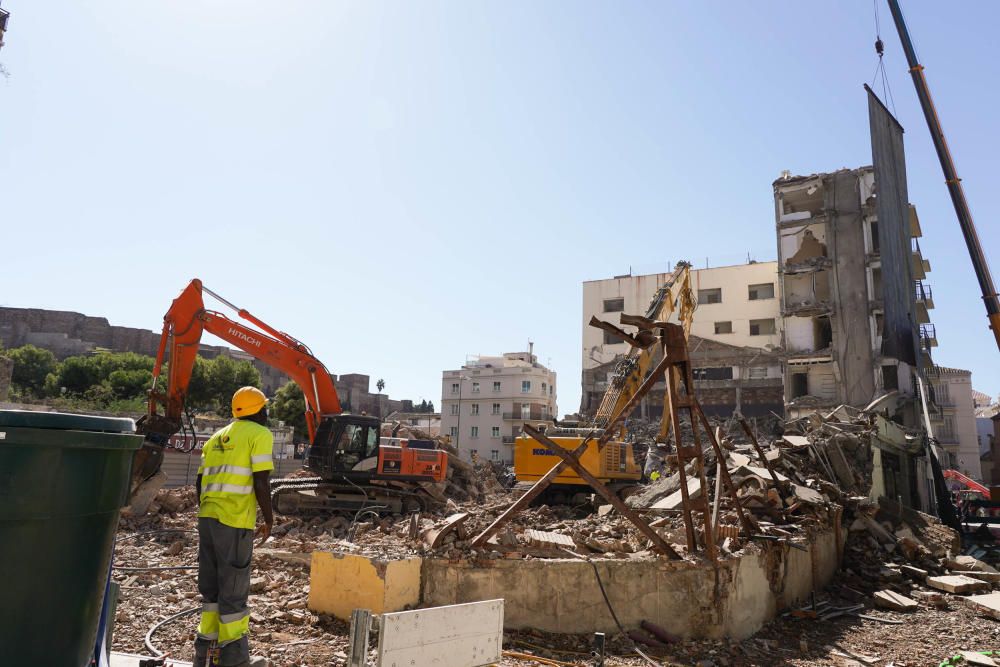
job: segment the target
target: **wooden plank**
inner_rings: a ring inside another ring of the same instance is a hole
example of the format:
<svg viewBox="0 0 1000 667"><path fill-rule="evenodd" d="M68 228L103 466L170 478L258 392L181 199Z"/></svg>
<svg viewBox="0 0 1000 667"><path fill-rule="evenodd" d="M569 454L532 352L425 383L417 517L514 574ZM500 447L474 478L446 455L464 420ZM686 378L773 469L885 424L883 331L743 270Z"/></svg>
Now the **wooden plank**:
<svg viewBox="0 0 1000 667"><path fill-rule="evenodd" d="M961 594L978 592L990 590L990 584L962 575L945 575L947 576L928 577L927 584L933 588L955 594Z"/></svg>
<svg viewBox="0 0 1000 667"><path fill-rule="evenodd" d="M524 424L523 431L538 442L545 445L564 460L570 467L622 515L628 520L646 537L652 542L654 547L669 556L678 560L682 558L671 546L636 513L585 468L576 457L560 447L537 429L529 424Z"/></svg>
<svg viewBox="0 0 1000 667"><path fill-rule="evenodd" d="M876 607L897 611L913 611L919 608L919 603L911 598L889 590L883 590L874 593L874 600Z"/></svg>
<svg viewBox="0 0 1000 667"><path fill-rule="evenodd" d="M502 655L504 599L486 601L383 614L380 629L376 663L378 667L408 667L412 665L423 667L477 667L499 663Z"/></svg>
<svg viewBox="0 0 1000 667"><path fill-rule="evenodd" d="M555 465L524 494L478 535L473 539L471 546L482 548L494 534L514 516L528 506L536 499L567 466L565 459ZM585 451L593 435L588 435L578 447L569 454L575 459ZM557 450L561 453L563 448L556 446Z"/></svg>

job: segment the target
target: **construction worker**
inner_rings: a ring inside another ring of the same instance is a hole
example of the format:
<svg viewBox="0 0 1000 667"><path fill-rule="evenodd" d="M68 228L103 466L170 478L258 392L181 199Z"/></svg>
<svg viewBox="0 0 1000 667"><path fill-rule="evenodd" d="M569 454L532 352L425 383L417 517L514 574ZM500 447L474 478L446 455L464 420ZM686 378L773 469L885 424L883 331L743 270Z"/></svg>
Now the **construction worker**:
<svg viewBox="0 0 1000 667"><path fill-rule="evenodd" d="M267 399L261 391L253 387L242 387L234 393L231 404L234 421L214 434L204 445L196 482L199 501L198 525L199 539L199 564L198 583L203 605L195 646L195 666L244 667L251 665L248 640L248 603L254 535L260 538L260 545L269 537L273 524L268 474L274 468L272 458L273 435L267 427ZM258 505L265 521L255 532Z"/></svg>

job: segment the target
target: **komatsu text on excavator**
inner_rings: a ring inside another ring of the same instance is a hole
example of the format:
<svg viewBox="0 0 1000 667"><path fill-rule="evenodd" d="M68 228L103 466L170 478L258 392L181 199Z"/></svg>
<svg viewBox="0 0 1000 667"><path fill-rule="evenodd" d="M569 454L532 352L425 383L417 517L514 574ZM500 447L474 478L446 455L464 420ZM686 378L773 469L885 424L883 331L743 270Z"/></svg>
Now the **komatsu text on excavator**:
<svg viewBox="0 0 1000 667"><path fill-rule="evenodd" d="M327 369L302 342L270 326L242 308L238 308L194 279L177 297L166 314L154 369L147 414L138 421L137 431L145 436L145 444L137 455L133 469L133 492L159 471L169 438L181 430L185 401L202 335L207 331L289 376L302 390L307 405L305 415L310 444L306 466L316 477L272 480L275 509L283 513L306 512L315 513L366 508L384 512L418 511L432 500L430 485L445 480L448 462L447 453L437 449L431 440L394 439L383 442L380 435L381 423L375 416L343 414L336 388ZM206 293L230 308L255 328L205 307L203 297ZM166 360L166 386L161 390L158 386Z"/></svg>

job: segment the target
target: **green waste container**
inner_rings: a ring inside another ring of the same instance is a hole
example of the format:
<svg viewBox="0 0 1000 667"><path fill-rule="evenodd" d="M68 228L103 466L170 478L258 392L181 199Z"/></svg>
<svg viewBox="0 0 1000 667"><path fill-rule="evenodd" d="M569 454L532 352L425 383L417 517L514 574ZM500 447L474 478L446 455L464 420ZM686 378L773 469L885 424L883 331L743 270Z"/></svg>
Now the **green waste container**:
<svg viewBox="0 0 1000 667"><path fill-rule="evenodd" d="M81 667L91 664L120 509L127 501L133 456L142 443L132 420L72 414L0 410L0 619L0 663L5 665Z"/></svg>

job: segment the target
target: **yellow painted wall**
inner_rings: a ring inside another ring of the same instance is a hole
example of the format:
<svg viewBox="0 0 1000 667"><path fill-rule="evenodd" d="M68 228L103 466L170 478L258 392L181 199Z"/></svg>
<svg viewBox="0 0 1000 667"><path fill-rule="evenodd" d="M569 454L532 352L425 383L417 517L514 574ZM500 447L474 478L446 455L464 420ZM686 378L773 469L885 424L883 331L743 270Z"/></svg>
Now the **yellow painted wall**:
<svg viewBox="0 0 1000 667"><path fill-rule="evenodd" d="M328 614L347 620L354 609L367 609L377 614L399 611L419 604L422 559L416 558L386 562L358 555L323 552L313 552L311 559L309 605L311 611Z"/></svg>

